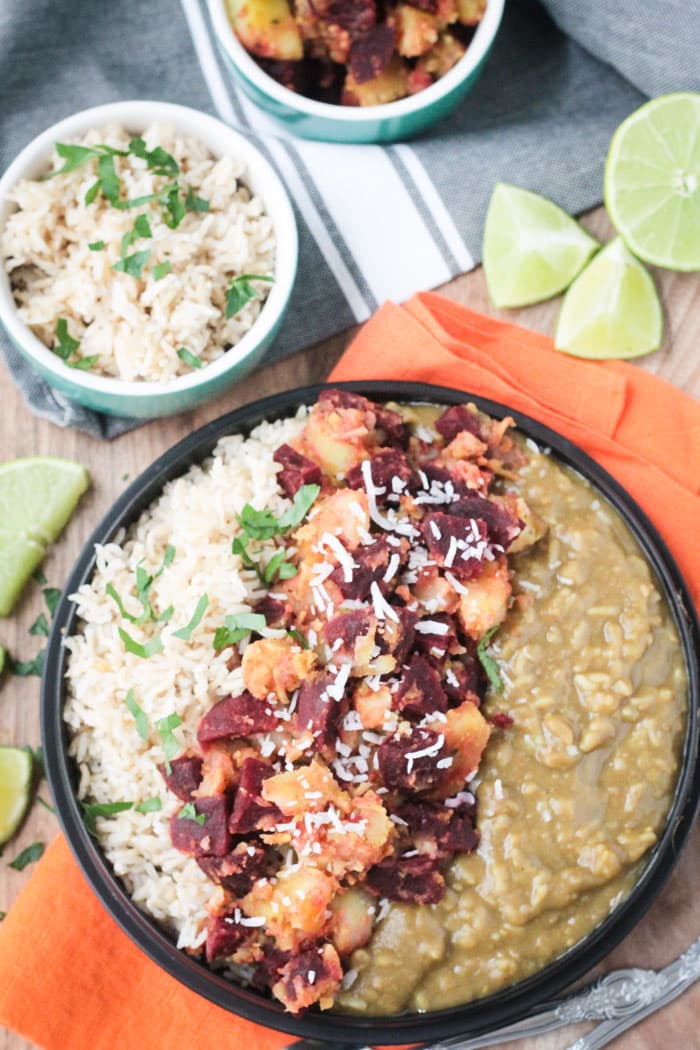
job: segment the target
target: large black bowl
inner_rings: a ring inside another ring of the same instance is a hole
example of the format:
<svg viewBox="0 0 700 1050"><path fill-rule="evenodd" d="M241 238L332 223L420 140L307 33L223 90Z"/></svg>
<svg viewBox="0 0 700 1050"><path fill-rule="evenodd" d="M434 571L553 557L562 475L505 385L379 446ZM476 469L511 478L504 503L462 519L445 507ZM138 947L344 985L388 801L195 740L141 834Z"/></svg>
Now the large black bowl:
<svg viewBox="0 0 700 1050"><path fill-rule="evenodd" d="M70 576L54 621L42 686L42 733L47 772L63 830L88 881L119 925L155 962L182 983L222 1007L254 1021L288 1033L340 1042L395 1044L466 1034L474 1035L527 1016L598 963L638 922L666 881L691 827L700 795L698 703L700 634L691 599L678 569L657 531L625 490L577 446L539 423L499 404L447 388L399 382L358 382L339 385L380 400L427 401L454 405L470 398L493 417L513 416L522 432L552 449L556 456L588 479L618 511L636 537L668 601L683 647L689 682L689 706L681 769L664 833L648 857L645 868L630 895L585 938L533 976L477 1001L425 1014L407 1014L389 1017L357 1017L315 1012L294 1019L280 1005L254 991L238 987L176 949L174 941L134 906L83 824L75 794L78 774L67 754L67 734L62 718L65 690L66 651L61 640L76 628L75 606L65 597L91 578L95 567L94 544L110 542L118 530L131 524L160 493L163 485L209 455L221 436L248 431L264 419L273 420L293 413L300 404L313 402L322 387L317 386L286 392L245 406L201 428L155 461L122 495L92 535Z"/></svg>

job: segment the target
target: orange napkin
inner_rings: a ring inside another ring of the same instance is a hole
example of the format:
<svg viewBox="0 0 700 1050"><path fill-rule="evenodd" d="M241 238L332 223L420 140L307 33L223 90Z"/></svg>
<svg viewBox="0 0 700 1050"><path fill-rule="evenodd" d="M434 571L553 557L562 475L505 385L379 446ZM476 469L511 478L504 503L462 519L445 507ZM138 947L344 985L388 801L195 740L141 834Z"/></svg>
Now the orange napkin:
<svg viewBox="0 0 700 1050"><path fill-rule="evenodd" d="M556 353L547 337L484 317L433 294L419 295L403 307L387 304L365 326L333 372L331 379L374 378L417 380L451 386L503 402L544 422L582 446L628 489L658 527L682 569L697 605L700 598L700 553L694 538L700 511L700 404L666 383L633 366L616 363L588 363ZM292 1038L238 1019L182 987L143 955L119 929L87 887L62 837L48 851L0 927L0 1021L48 1050L157 1050L198 1045L278 1050Z"/></svg>

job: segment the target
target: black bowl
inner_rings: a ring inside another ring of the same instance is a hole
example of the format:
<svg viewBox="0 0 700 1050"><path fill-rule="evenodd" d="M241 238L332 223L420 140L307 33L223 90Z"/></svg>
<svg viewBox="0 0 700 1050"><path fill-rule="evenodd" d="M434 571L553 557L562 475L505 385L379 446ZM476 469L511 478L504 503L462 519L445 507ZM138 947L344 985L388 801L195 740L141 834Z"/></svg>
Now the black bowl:
<svg viewBox="0 0 700 1050"><path fill-rule="evenodd" d="M681 769L664 833L648 857L643 873L627 898L585 938L534 975L477 1001L433 1012L385 1017L361 1017L315 1012L296 1018L284 1012L280 1005L259 993L234 985L185 954L133 904L83 824L75 793L78 774L67 754L67 734L62 718L65 689L66 652L61 639L76 628L75 606L66 597L91 577L95 567L94 543L108 543L119 529L130 525L160 493L164 485L210 454L220 437L237 432L247 433L261 421L287 417L301 404L313 402L323 386L288 391L243 407L199 429L155 461L120 497L92 535L73 570L56 613L43 677L41 702L42 736L47 772L62 827L87 880L118 924L144 952L176 979L223 1008L283 1032L337 1042L394 1044L464 1035L476 1035L529 1015L597 964L640 920L666 881L690 830L700 797L699 736L698 712L700 631L689 594L678 569L659 534L627 492L582 450L545 426L502 405L455 390L430 385L394 382L356 382L335 384L380 400L429 401L450 405L471 399L493 417L513 416L520 430L588 479L618 511L638 541L667 599L682 643L689 681L688 717Z"/></svg>

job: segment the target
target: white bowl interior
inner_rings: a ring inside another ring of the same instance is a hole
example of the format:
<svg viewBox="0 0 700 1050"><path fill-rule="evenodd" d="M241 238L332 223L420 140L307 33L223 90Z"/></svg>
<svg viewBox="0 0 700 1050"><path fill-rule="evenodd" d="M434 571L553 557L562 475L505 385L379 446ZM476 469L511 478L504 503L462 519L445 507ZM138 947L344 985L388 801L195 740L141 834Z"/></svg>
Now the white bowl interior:
<svg viewBox="0 0 700 1050"><path fill-rule="evenodd" d="M442 77L429 87L412 96L389 103L366 107L344 106L321 102L295 93L284 87L263 71L239 41L228 18L225 0L208 0L209 14L219 42L235 66L267 96L283 105L310 116L320 117L338 124L360 124L395 118L417 112L444 97L479 65L490 47L500 25L506 0L488 0L485 13L464 56Z"/></svg>
<svg viewBox="0 0 700 1050"><path fill-rule="evenodd" d="M70 369L41 341L19 317L11 292L9 276L4 265L0 265L0 319L14 340L51 372L89 390L104 392L114 396L153 398L168 392L186 390L224 374L241 361L268 335L282 312L295 280L298 246L298 238L293 211L282 182L270 164L246 138L215 118L184 106L145 100L137 100L104 105L81 111L50 127L31 142L17 157L0 180L0 232L14 205L8 198L8 190L22 178L34 178L46 171L55 142L82 136L90 129L108 123L119 123L135 133L143 132L152 122L167 123L203 142L215 156L235 155L243 158L246 166L245 182L262 200L274 226L276 241L275 281L254 324L238 343L221 357L200 370L166 382L127 381Z"/></svg>

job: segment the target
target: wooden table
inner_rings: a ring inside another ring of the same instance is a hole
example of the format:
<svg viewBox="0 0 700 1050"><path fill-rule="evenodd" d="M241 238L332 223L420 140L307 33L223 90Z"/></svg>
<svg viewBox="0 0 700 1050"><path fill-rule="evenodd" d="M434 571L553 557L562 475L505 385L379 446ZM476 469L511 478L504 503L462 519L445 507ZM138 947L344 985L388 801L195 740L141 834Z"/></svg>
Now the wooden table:
<svg viewBox="0 0 700 1050"><path fill-rule="evenodd" d="M73 458L87 465L94 483L57 546L43 566L50 585L62 585L73 562L95 524L125 486L157 456L194 429L238 405L286 388L323 380L354 334L350 331L255 373L231 392L196 412L151 423L110 443L92 439L75 430L62 430L32 415L4 370L0 373L0 461L33 454L51 454ZM600 969L634 965L658 967L670 961L700 934L700 889L696 875L700 853L700 832L696 829L670 882L650 912ZM659 351L638 365L662 376L695 397L700 396L700 276L657 273L667 319L665 346ZM617 1041L618 1050L649 1050L700 1047L697 1020L700 1009L700 983L672 1005ZM39 744L39 679L5 677L0 688L0 743ZM37 652L41 639L28 636L27 630L42 607L40 588L32 583L12 619L0 621L0 643L23 660ZM489 303L481 269L454 280L442 290L444 294L488 314L499 315ZM19 836L5 851L4 861L10 860L25 846L37 840L49 842L56 834L56 821L42 806L36 804ZM557 301L502 315L544 332L552 333L558 305ZM8 910L32 869L17 873L0 861L0 910ZM516 1050L563 1050L586 1026L565 1034L509 1044ZM585 225L600 237L609 238L611 230L602 208L585 217ZM0 1029L0 1050L27 1050L27 1041Z"/></svg>

